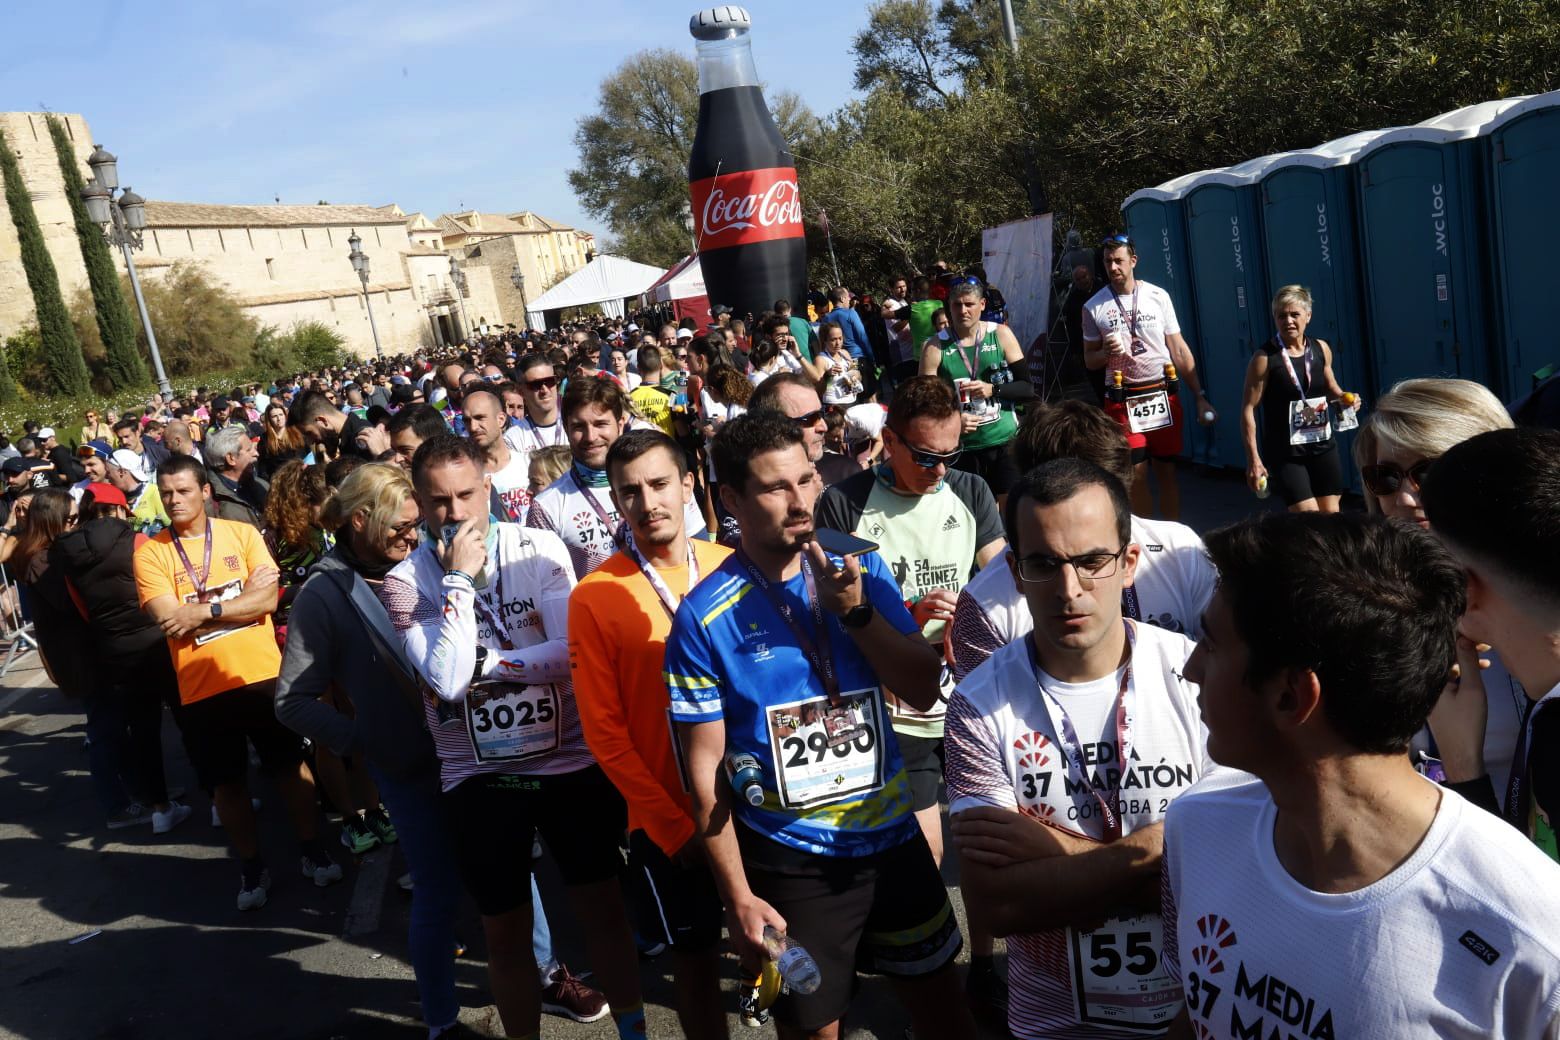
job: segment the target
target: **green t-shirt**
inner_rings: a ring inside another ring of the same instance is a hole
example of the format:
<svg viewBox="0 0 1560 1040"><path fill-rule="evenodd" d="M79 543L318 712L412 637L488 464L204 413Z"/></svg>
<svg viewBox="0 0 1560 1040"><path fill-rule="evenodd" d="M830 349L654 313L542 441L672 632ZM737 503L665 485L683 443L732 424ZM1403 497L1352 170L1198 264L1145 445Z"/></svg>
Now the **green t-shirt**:
<svg viewBox="0 0 1560 1040"><path fill-rule="evenodd" d="M816 335L808 321L804 318L793 315L788 319L793 337L796 339L801 354L807 361L812 361L815 355L816 343Z"/></svg>
<svg viewBox="0 0 1560 1040"><path fill-rule="evenodd" d="M937 338L943 350L938 373L956 387L961 379L974 379L995 385L1008 381L1008 363L996 334L998 325L983 322L984 335L978 341L978 356L972 355L972 347L959 347L950 329L939 333ZM1016 436L1017 422L1011 406L993 397L963 401L962 408L967 413L985 418L983 424L964 434L961 440L961 448L970 452L1005 445ZM970 371L972 359L975 371Z"/></svg>
<svg viewBox="0 0 1560 1040"><path fill-rule="evenodd" d="M910 329L913 356L918 362L923 345L933 336L933 314L944 307L943 301L929 299L910 303L908 320Z"/></svg>

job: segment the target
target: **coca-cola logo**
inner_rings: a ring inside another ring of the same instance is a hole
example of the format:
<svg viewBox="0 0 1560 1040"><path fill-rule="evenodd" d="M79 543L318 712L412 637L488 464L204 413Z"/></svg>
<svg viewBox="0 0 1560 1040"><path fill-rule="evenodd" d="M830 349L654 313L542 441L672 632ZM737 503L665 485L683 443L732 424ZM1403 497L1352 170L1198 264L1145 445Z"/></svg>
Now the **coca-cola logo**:
<svg viewBox="0 0 1560 1040"><path fill-rule="evenodd" d="M794 168L785 167L729 173L690 184L694 212L698 220L698 242L701 250L803 236L800 196Z"/></svg>

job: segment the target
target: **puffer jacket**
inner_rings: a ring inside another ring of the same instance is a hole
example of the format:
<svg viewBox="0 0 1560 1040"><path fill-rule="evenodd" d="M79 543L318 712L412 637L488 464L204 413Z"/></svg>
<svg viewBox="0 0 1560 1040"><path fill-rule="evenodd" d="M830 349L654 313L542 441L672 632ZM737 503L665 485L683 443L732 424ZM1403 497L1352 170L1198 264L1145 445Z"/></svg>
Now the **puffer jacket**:
<svg viewBox="0 0 1560 1040"><path fill-rule="evenodd" d="M111 517L94 519L59 537L50 550L49 565L70 582L88 612L88 624L94 638L94 651L113 659L131 658L165 641L160 627L140 607L132 563L138 535L127 522Z"/></svg>

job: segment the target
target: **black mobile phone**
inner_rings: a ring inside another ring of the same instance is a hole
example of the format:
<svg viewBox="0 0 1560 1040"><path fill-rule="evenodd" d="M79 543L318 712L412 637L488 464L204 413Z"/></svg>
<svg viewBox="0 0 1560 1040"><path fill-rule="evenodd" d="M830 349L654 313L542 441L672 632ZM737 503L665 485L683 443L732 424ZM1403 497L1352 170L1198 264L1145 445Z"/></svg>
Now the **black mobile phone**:
<svg viewBox="0 0 1560 1040"><path fill-rule="evenodd" d="M462 524L458 523L448 523L443 526L441 530L441 539L444 547L449 547L452 543Z"/></svg>
<svg viewBox="0 0 1560 1040"><path fill-rule="evenodd" d="M817 528L814 533L814 541L827 553L843 557L857 556L879 550L878 544L853 535L825 528Z"/></svg>

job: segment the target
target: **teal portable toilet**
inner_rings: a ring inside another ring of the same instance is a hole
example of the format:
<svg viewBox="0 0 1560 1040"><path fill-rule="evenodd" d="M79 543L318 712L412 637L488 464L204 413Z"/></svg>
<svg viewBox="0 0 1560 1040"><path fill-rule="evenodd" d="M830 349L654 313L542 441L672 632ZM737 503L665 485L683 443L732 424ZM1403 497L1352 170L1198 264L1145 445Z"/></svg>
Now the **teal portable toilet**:
<svg viewBox="0 0 1560 1040"><path fill-rule="evenodd" d="M1548 293L1553 292L1552 256L1560 226L1560 90L1525 99L1504 109L1486 128L1490 148L1487 190L1495 271L1493 301L1497 314L1497 366L1501 371L1508 401L1520 398L1531 390L1536 372L1560 362L1560 334L1549 311Z"/></svg>
<svg viewBox="0 0 1560 1040"><path fill-rule="evenodd" d="M1417 376L1457 376L1486 384L1502 393L1493 359L1489 274L1481 239L1485 231L1483 189L1488 144L1482 130L1516 98L1459 109L1412 127L1390 130L1369 142L1355 159L1368 332L1374 385L1370 397L1377 398L1399 380Z"/></svg>
<svg viewBox="0 0 1560 1040"><path fill-rule="evenodd" d="M1125 228L1139 256L1134 275L1160 287L1169 293L1184 337L1195 349L1198 342L1190 265L1181 202L1182 186L1199 175L1191 174L1174 179L1156 187L1143 189L1128 197L1121 207Z"/></svg>
<svg viewBox="0 0 1560 1040"><path fill-rule="evenodd" d="M1188 438L1199 445L1194 457L1213 465L1245 469L1246 462L1241 429L1241 405L1246 365L1256 347L1272 332L1260 235L1259 197L1255 180L1278 156L1265 156L1229 168L1197 174L1184 187L1183 203L1191 265L1198 340L1194 343L1203 385L1219 417L1212 428L1194 424L1188 411Z"/></svg>
<svg viewBox="0 0 1560 1040"><path fill-rule="evenodd" d="M1371 386L1357 246L1353 174L1347 167L1364 146L1387 131L1376 130L1350 135L1308 150L1281 154L1265 168L1259 180L1263 254L1268 281L1266 301L1270 302L1280 287L1297 283L1309 289L1313 297L1313 315L1307 334L1327 342L1332 351L1334 375L1344 390L1366 395ZM1362 484L1352 458L1353 432L1338 435L1344 473L1349 488L1359 493ZM1274 333L1269 315L1268 335Z"/></svg>

